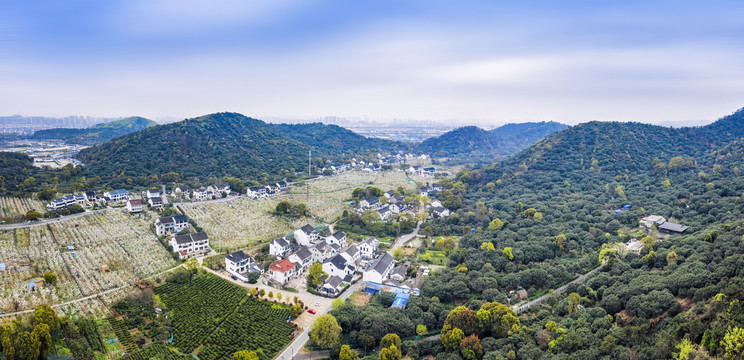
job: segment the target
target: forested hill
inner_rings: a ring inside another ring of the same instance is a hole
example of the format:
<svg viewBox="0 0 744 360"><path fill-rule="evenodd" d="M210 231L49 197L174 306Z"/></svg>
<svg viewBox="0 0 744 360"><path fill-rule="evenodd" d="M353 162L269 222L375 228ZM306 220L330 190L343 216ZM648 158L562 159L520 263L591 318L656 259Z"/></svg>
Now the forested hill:
<svg viewBox="0 0 744 360"><path fill-rule="evenodd" d="M442 330L440 339L412 348L419 356L441 354L442 358L466 358L473 351L484 359L700 359L739 358L744 340L744 222L742 161L744 157L743 120L741 110L705 127L675 129L634 123L590 123L579 125L552 135L506 161L459 172L456 179L441 181L446 190L437 195L454 213L444 219L430 219L420 226L424 234L435 236L460 236L456 249L449 251L447 267L425 279L419 300L410 301L404 313L388 318L350 309L351 304L333 313L341 324L352 324L347 336L393 329L411 337L418 322ZM515 304L516 298L510 293L523 287L530 299L548 292L599 266L599 271L582 283L569 285L567 290L516 316L520 325L498 334L481 325L479 313L494 302ZM656 229L642 229L638 219L652 214L689 227L683 234L666 237ZM455 310L433 317L423 313L439 302ZM633 239L640 240L639 255L629 250L626 244Z"/></svg>
<svg viewBox="0 0 744 360"><path fill-rule="evenodd" d="M475 126L468 126L455 129L440 136L424 140L418 147L419 151L439 156L465 160L472 162L490 162L497 158L508 156L528 147L544 137L568 127L569 126L555 122L534 122L530 123L507 124L495 129L487 131Z"/></svg>
<svg viewBox="0 0 744 360"><path fill-rule="evenodd" d="M106 181L123 186L129 178L160 176L169 172L177 172L184 178L193 180L227 176L256 179L260 181L264 178L277 178L294 169L303 169L307 160L308 146L274 129L262 121L234 113L217 113L145 129L81 151L78 158L86 164L85 173L89 176L99 176Z"/></svg>
<svg viewBox="0 0 744 360"><path fill-rule="evenodd" d="M70 143L88 145L102 143L112 139L150 127L158 125L154 121L140 117L133 116L123 119L107 123L97 124L84 129L58 128L42 130L36 132L30 137L33 139L59 139Z"/></svg>
<svg viewBox="0 0 744 360"><path fill-rule="evenodd" d="M556 169L571 170L576 169L617 172L645 170L650 169L659 161L666 162L676 157L693 162L710 160L711 152L727 144L744 136L744 110L739 110L733 114L722 118L707 126L687 128L673 128L637 123L605 122L596 121L580 124L549 136L523 151L505 161L504 165L523 166L537 170L549 170Z"/></svg>
<svg viewBox="0 0 744 360"><path fill-rule="evenodd" d="M407 149L409 145L400 142L383 139L365 137L345 128L335 125L328 125L321 123L309 123L307 124L269 124L272 128L312 148L315 153L326 155L336 155L381 152L385 153L394 151Z"/></svg>

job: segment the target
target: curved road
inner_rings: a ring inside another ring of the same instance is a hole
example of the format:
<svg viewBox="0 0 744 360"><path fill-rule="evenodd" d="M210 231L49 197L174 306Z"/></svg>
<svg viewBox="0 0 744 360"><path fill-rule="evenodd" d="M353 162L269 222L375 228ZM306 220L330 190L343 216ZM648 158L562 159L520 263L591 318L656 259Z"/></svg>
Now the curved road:
<svg viewBox="0 0 744 360"><path fill-rule="evenodd" d="M550 297L558 295L564 292L570 284L579 283L584 281L590 276L601 269L602 267L600 266L580 276L568 283L554 290L553 294L549 293L528 302L520 304L515 304L512 308L516 313L520 313L527 310L536 305L540 304Z"/></svg>

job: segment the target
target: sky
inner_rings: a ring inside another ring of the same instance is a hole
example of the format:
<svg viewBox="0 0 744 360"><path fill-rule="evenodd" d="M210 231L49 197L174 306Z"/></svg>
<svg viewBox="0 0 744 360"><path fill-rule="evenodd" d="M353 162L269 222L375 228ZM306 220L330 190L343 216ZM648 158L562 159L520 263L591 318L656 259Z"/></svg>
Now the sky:
<svg viewBox="0 0 744 360"><path fill-rule="evenodd" d="M393 119L433 120L453 124L495 124L530 121L558 121L571 124L594 120L635 121L651 123L714 120L744 106L744 3L740 1L439 1L391 0L317 1L293 0L247 1L236 0L22 1L0 0L0 115L75 116L114 117L136 115L152 118L186 118L228 110L254 117L308 118L334 116L386 121Z"/></svg>

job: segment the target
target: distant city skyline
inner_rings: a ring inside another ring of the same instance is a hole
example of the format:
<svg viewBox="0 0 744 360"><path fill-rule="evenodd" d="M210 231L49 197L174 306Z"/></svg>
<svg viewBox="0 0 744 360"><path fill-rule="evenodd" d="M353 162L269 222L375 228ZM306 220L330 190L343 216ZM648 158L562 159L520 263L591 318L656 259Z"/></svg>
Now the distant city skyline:
<svg viewBox="0 0 744 360"><path fill-rule="evenodd" d="M744 107L744 5L739 1L702 2L698 1L565 2L536 1L516 2L372 1L327 1L281 0L268 2L223 0L209 2L164 0L0 2L0 117L13 115L63 117L74 115L107 118L135 115L157 120L189 118L227 110L258 118L312 119L331 116L383 122L402 119L459 125L497 126L508 122L555 121L571 125L594 120L697 125L708 123Z"/></svg>

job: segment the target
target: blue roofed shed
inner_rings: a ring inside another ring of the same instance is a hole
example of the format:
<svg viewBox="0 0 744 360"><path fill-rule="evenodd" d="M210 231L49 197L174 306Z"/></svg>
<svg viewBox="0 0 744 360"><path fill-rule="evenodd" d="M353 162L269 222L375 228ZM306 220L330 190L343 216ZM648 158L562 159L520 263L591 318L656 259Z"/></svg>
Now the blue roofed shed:
<svg viewBox="0 0 744 360"><path fill-rule="evenodd" d="M397 293L391 307L405 308L409 299L410 295L411 294L405 293Z"/></svg>

